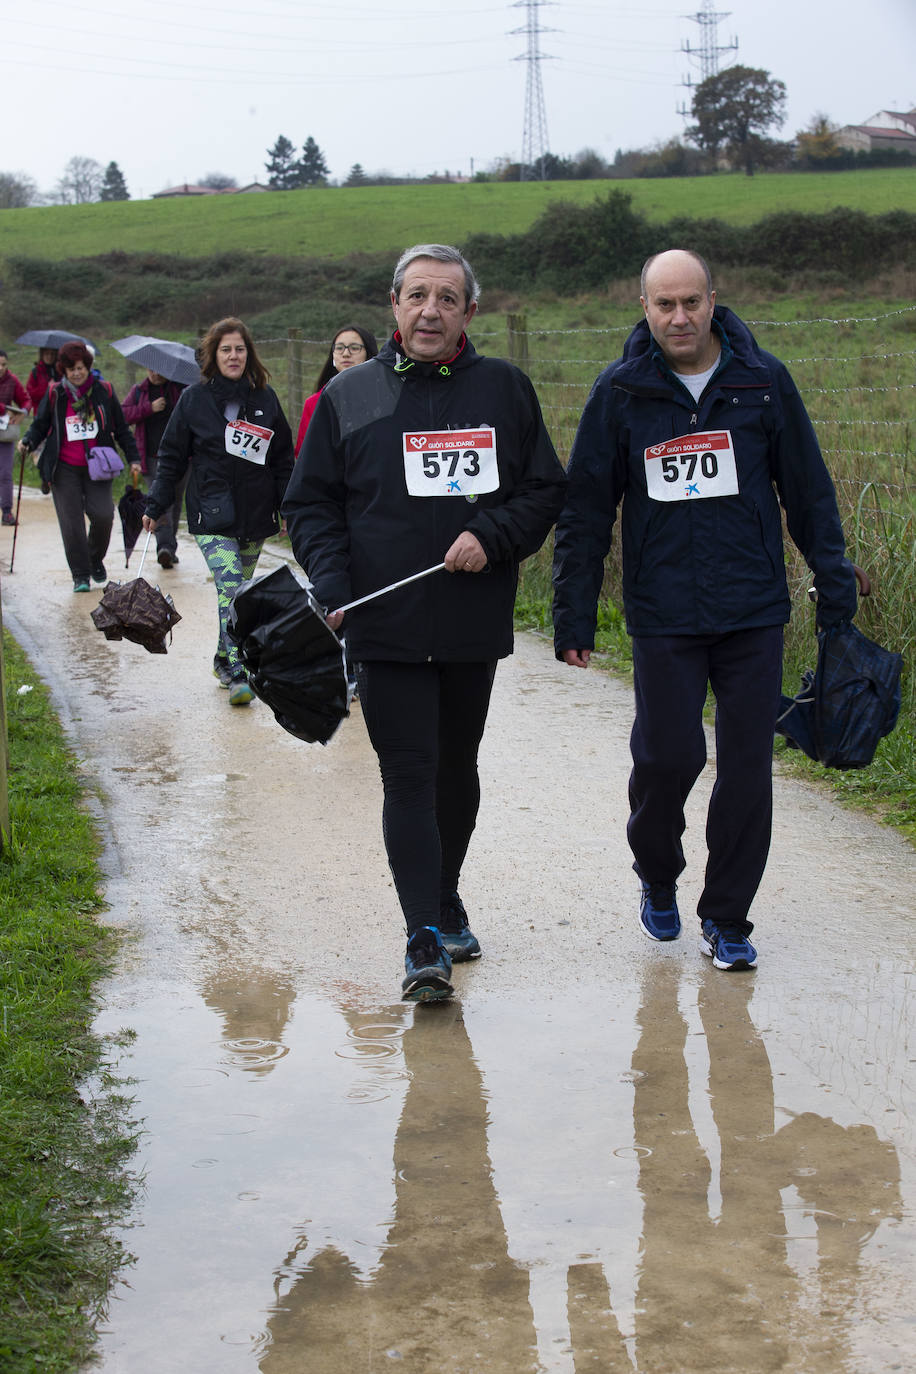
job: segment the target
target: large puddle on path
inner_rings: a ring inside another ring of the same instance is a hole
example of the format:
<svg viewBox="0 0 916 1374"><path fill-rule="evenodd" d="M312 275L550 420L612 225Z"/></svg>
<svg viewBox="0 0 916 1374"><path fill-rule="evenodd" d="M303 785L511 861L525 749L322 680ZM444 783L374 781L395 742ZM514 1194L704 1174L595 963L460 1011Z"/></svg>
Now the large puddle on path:
<svg viewBox="0 0 916 1374"><path fill-rule="evenodd" d="M828 992L773 1003L752 982L664 960L612 990L585 990L575 1001L480 995L428 1008L369 1005L346 983L318 997L270 974L219 972L200 988L143 985L101 1016L102 1032L132 1025L138 1038L120 1068L133 1075L145 1132L139 1160L146 1184L125 1242L139 1257L116 1290L100 1349L104 1374L300 1374L387 1370L592 1373L640 1372L875 1371L912 1369L916 1356L910 1277L914 1252L912 1102L904 1099L909 981L887 969L838 1020Z"/></svg>

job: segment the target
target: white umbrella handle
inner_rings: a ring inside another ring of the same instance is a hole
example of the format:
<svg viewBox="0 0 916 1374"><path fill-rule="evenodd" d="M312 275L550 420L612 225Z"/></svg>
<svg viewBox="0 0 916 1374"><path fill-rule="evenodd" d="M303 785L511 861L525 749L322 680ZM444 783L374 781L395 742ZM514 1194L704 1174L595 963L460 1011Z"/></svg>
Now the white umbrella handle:
<svg viewBox="0 0 916 1374"><path fill-rule="evenodd" d="M372 593L350 602L329 614L338 614L352 609L394 590L444 569L445 563L441 562L436 565L379 589Z"/></svg>
<svg viewBox="0 0 916 1374"><path fill-rule="evenodd" d="M137 578L142 574L143 566L149 546L153 530L149 528L144 546L140 564L137 573Z"/></svg>

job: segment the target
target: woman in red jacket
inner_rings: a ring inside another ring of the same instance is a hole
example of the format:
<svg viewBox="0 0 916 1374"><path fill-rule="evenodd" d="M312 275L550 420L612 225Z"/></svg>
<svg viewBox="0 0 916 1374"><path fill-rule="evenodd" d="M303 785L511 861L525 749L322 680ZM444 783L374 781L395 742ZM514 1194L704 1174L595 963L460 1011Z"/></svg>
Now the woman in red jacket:
<svg viewBox="0 0 916 1374"><path fill-rule="evenodd" d="M15 434L13 440L6 437L16 409L26 413L32 404L19 379L8 369L8 355L0 348L0 437L0 505L3 526L13 526L18 522L12 512L13 485L12 478Z"/></svg>
<svg viewBox="0 0 916 1374"><path fill-rule="evenodd" d="M37 413L40 403L51 384L57 380L57 372L56 367L58 352L57 348L41 348L36 362L28 377L26 384L26 389L31 400L33 411Z"/></svg>
<svg viewBox="0 0 916 1374"><path fill-rule="evenodd" d="M328 354L317 380L315 392L307 398L304 404L294 450L299 453L310 420L322 390L336 373L362 363L378 355L378 347L375 337L368 331L356 325L345 325L339 329L333 338Z"/></svg>

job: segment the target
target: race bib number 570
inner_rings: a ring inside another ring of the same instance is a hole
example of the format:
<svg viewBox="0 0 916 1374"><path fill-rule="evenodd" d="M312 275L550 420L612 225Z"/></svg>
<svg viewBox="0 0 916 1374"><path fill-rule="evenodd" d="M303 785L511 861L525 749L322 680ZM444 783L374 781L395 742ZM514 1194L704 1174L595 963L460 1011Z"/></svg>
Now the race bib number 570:
<svg viewBox="0 0 916 1374"><path fill-rule="evenodd" d="M407 492L413 496L462 496L468 498L497 490L499 486L496 435L494 427L484 427L461 430L411 432L403 434L403 453Z"/></svg>
<svg viewBox="0 0 916 1374"><path fill-rule="evenodd" d="M678 437L645 449L644 456L648 494L653 500L669 502L683 501L739 494L739 489L734 450L730 431L702 432Z"/></svg>

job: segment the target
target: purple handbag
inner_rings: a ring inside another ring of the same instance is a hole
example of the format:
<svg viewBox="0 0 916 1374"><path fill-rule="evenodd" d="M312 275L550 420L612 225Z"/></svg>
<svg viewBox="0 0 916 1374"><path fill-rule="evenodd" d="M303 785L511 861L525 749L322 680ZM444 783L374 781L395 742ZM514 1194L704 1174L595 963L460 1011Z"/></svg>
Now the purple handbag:
<svg viewBox="0 0 916 1374"><path fill-rule="evenodd" d="M124 470L124 463L117 451L113 448L105 446L97 446L89 451L87 460L89 475L92 480L97 481L111 480Z"/></svg>

